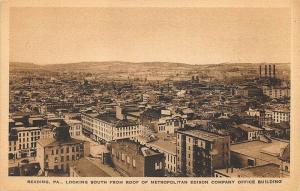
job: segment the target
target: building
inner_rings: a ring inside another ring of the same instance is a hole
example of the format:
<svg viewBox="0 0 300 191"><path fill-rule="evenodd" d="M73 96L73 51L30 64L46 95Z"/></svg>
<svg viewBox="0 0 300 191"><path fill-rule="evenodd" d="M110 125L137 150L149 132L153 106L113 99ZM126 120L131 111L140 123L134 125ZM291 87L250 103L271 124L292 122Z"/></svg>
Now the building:
<svg viewBox="0 0 300 191"><path fill-rule="evenodd" d="M259 166L271 163L278 165L282 164L279 158L280 153L282 150L284 148L289 144L288 141L284 141L275 139L271 139L271 141L267 142L257 140L253 141L246 142L233 144L231 146L231 163L234 168L244 168L248 167Z"/></svg>
<svg viewBox="0 0 300 191"><path fill-rule="evenodd" d="M288 177L290 174L290 144L288 144L280 153L280 154L279 158L281 163L280 164L280 173L281 177Z"/></svg>
<svg viewBox="0 0 300 191"><path fill-rule="evenodd" d="M36 153L37 141L40 137L41 128L37 127L15 127L17 128L12 128L10 133L9 140L9 158L12 159L23 158L28 157L32 157L36 156Z"/></svg>
<svg viewBox="0 0 300 191"><path fill-rule="evenodd" d="M273 123L290 122L290 110L288 109L277 109L273 110L273 112L272 119Z"/></svg>
<svg viewBox="0 0 300 191"><path fill-rule="evenodd" d="M53 128L52 128L48 126L44 127L41 129L41 134L40 138L42 139L53 138L54 135Z"/></svg>
<svg viewBox="0 0 300 191"><path fill-rule="evenodd" d="M165 170L170 174L176 174L177 170L176 170L177 165L176 145L176 137L174 137L171 135L162 133L162 134L157 135L159 136L159 139L145 144L146 146L159 152L164 154L165 160Z"/></svg>
<svg viewBox="0 0 300 191"><path fill-rule="evenodd" d="M70 126L69 133L70 131L70 136L75 138L77 137L81 137L82 135L82 122L78 120L72 119L68 119L70 120L66 120L66 123Z"/></svg>
<svg viewBox="0 0 300 191"><path fill-rule="evenodd" d="M247 124L240 124L238 125L234 125L233 128L237 128L241 130L246 136L244 140L252 141L253 140L258 140L263 133L263 129Z"/></svg>
<svg viewBox="0 0 300 191"><path fill-rule="evenodd" d="M290 89L289 87L273 86L263 86L263 94L273 99L288 98L290 97Z"/></svg>
<svg viewBox="0 0 300 191"><path fill-rule="evenodd" d="M248 167L239 169L235 168L223 169L215 170L214 177L231 177L238 178L236 177L249 178L255 177L268 178L279 178L280 176L280 172L279 165L271 163L270 163L262 165L253 167Z"/></svg>
<svg viewBox="0 0 300 191"><path fill-rule="evenodd" d="M234 94L239 96L248 97L257 97L262 95L262 90L260 88L253 86L238 86L235 90Z"/></svg>
<svg viewBox="0 0 300 191"><path fill-rule="evenodd" d="M127 138L131 138L140 135L141 131L141 125L139 124L135 121L129 119L125 119L121 120L116 118L114 114L108 113L97 115L91 115L83 113L82 115L82 119L83 129L88 129L91 138L98 142L103 141L109 142L109 141Z"/></svg>
<svg viewBox="0 0 300 191"><path fill-rule="evenodd" d="M164 168L164 154L153 150L142 145L126 139L120 140L111 143L111 155L113 166L119 172L125 176L136 177L163 177L165 169Z"/></svg>
<svg viewBox="0 0 300 191"><path fill-rule="evenodd" d="M186 117L183 117L179 115L174 115L172 116L171 116L160 118L155 127L155 131L159 133L164 133L171 134L175 133L175 130L182 128L183 128L186 123L187 122Z"/></svg>
<svg viewBox="0 0 300 191"><path fill-rule="evenodd" d="M177 148L176 146L177 153L177 172L184 176L213 176L214 170L224 168L230 166L230 135L221 135L213 133L198 129L185 129L183 130L177 130Z"/></svg>
<svg viewBox="0 0 300 191"><path fill-rule="evenodd" d="M89 143L84 141L75 139L70 137L69 130L67 125L63 123L61 126L54 128L54 137L52 138L40 139L37 143L37 161L40 163L41 169L47 177L47 173L52 172L56 173L57 172L61 172L68 173L69 171L70 164L74 161L87 156L90 154L90 150Z"/></svg>

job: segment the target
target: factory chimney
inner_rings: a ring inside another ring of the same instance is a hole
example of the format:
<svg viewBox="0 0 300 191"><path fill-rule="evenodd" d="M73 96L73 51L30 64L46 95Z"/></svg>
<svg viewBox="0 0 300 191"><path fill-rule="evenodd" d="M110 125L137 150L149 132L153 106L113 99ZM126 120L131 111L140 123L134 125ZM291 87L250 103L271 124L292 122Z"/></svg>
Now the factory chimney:
<svg viewBox="0 0 300 191"><path fill-rule="evenodd" d="M261 69L261 64L259 67L259 76L261 79L261 74L262 70Z"/></svg>
<svg viewBox="0 0 300 191"><path fill-rule="evenodd" d="M267 65L265 65L265 76L263 77L267 77Z"/></svg>

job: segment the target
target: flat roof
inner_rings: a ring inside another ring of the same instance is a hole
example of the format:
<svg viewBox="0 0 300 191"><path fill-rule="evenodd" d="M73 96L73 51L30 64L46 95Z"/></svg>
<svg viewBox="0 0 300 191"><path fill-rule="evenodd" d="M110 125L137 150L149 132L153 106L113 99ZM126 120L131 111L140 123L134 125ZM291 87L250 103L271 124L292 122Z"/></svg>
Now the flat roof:
<svg viewBox="0 0 300 191"><path fill-rule="evenodd" d="M278 158L281 151L281 149L285 148L288 144L289 143L273 139L271 143L267 143L260 141L252 141L235 144L232 144L230 147L231 151L245 155L251 157L265 161L269 163L280 164L280 159Z"/></svg>
<svg viewBox="0 0 300 191"><path fill-rule="evenodd" d="M75 172L81 177L110 177L110 175L108 174L92 162L85 158L82 158L74 162L72 167Z"/></svg>
<svg viewBox="0 0 300 191"><path fill-rule="evenodd" d="M85 141L76 139L73 138L61 141L57 140L54 138L48 138L44 139L39 139L38 141L42 146L47 147L45 146L50 147L52 147L60 145L64 145L75 144L86 142Z"/></svg>
<svg viewBox="0 0 300 191"><path fill-rule="evenodd" d="M267 164L259 166L244 168L240 170L240 173L241 177L280 177L280 165L271 163Z"/></svg>
<svg viewBox="0 0 300 191"><path fill-rule="evenodd" d="M208 141L212 141L210 142L214 141L219 138L223 138L223 136L219 135L218 135L214 133L209 132L197 129L194 129L190 130L184 130L186 131L179 130L177 131L183 134L199 138L200 139L206 140Z"/></svg>
<svg viewBox="0 0 300 191"><path fill-rule="evenodd" d="M42 129L39 127L15 127L11 129L15 129L17 132L22 131L27 131L38 130Z"/></svg>
<svg viewBox="0 0 300 191"><path fill-rule="evenodd" d="M164 134L157 134L159 138L158 140L148 143L146 145L154 148L154 147L160 150L165 151L171 153L175 155L176 153L176 139L175 139L172 137L168 137L167 134L163 133Z"/></svg>
<svg viewBox="0 0 300 191"><path fill-rule="evenodd" d="M245 131L250 132L262 130L262 129L259 128L248 124L241 124L233 126L236 127L240 128Z"/></svg>

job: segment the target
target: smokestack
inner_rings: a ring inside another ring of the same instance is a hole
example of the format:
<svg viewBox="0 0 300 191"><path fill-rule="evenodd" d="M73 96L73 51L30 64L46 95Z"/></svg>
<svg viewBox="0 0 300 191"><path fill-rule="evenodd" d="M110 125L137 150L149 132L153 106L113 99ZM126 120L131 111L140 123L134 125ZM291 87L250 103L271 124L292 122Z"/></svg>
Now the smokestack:
<svg viewBox="0 0 300 191"><path fill-rule="evenodd" d="M271 79L272 75L272 68L271 67L273 66L269 65L269 76Z"/></svg>
<svg viewBox="0 0 300 191"><path fill-rule="evenodd" d="M261 68L261 64L259 67L259 76L261 79L261 71L262 73Z"/></svg>
<svg viewBox="0 0 300 191"><path fill-rule="evenodd" d="M275 80L276 77L276 73L275 75L276 71L275 64L273 66L273 77Z"/></svg>
<svg viewBox="0 0 300 191"><path fill-rule="evenodd" d="M265 76L263 77L267 77L267 65L265 65Z"/></svg>

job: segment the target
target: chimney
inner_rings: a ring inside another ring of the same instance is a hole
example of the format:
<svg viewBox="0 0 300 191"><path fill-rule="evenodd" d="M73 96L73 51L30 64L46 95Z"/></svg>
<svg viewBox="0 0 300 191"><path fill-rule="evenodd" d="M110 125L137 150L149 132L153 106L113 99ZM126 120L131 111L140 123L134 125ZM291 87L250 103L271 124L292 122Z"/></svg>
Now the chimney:
<svg viewBox="0 0 300 191"><path fill-rule="evenodd" d="M273 77L275 80L276 77L276 73L275 75L276 71L275 64L273 66Z"/></svg>
<svg viewBox="0 0 300 191"><path fill-rule="evenodd" d="M269 65L269 76L271 79L272 75L272 71L271 67L273 66Z"/></svg>
<svg viewBox="0 0 300 191"><path fill-rule="evenodd" d="M261 69L261 64L259 67L259 76L261 79L261 74L262 70Z"/></svg>
<svg viewBox="0 0 300 191"><path fill-rule="evenodd" d="M265 65L265 76L263 77L267 77L267 65Z"/></svg>

